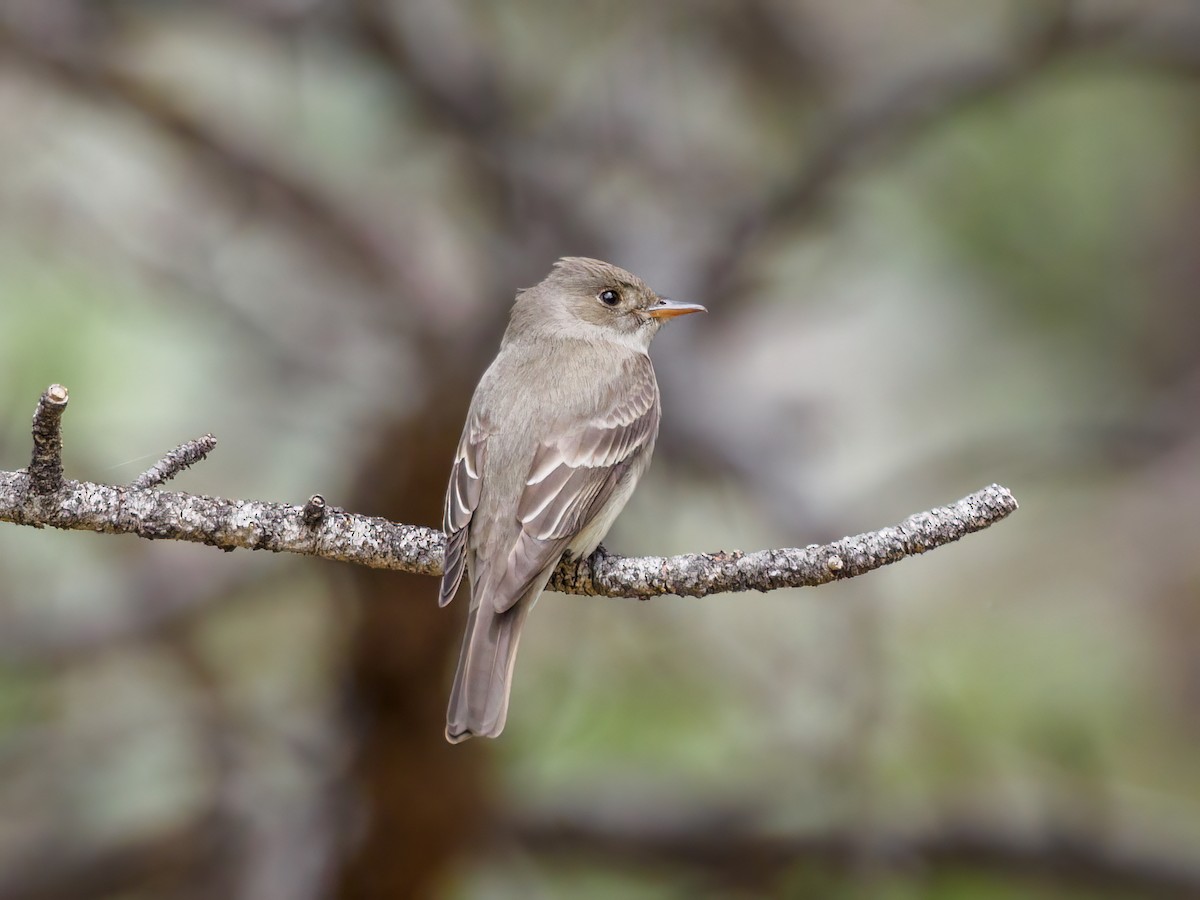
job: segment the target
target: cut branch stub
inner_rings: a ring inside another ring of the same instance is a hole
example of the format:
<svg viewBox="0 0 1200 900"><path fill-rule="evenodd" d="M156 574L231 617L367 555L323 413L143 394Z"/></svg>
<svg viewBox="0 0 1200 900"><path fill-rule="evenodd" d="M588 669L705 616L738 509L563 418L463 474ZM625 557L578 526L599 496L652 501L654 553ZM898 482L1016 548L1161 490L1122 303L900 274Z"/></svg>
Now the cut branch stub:
<svg viewBox="0 0 1200 900"><path fill-rule="evenodd" d="M314 527L322 521L326 515L327 507L325 498L319 494L313 494L303 507L302 518L305 524L310 527Z"/></svg>
<svg viewBox="0 0 1200 900"><path fill-rule="evenodd" d="M52 384L42 395L35 410L32 426L33 452L28 472L33 489L37 494L52 494L61 487L63 480L61 418L69 400L67 388L59 384Z"/></svg>

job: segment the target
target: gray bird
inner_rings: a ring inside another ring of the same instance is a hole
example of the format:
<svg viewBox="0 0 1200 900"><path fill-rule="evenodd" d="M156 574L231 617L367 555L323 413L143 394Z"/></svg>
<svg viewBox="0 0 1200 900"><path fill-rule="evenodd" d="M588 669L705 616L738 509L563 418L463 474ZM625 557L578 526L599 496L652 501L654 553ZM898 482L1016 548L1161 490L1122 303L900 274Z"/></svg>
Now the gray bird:
<svg viewBox="0 0 1200 900"><path fill-rule="evenodd" d="M563 258L540 284L518 293L499 352L475 391L449 480L443 520L447 541L439 604L447 605L467 571L471 586L469 617L449 703L446 737L453 744L474 736L497 737L505 725L515 656L523 624L564 553L582 557L593 553L628 499L651 459L660 420L659 391L647 349L666 318L703 311L705 307L663 299L635 275L610 264L587 258Z"/></svg>

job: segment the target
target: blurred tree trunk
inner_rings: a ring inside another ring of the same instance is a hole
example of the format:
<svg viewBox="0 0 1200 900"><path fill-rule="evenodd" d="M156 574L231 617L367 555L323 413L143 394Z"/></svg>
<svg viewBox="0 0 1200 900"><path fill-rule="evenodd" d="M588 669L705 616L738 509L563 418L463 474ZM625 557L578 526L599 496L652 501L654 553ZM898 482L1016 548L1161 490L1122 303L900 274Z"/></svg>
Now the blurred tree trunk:
<svg viewBox="0 0 1200 900"><path fill-rule="evenodd" d="M458 602L443 610L437 606L435 579L356 568L352 576L357 590L357 620L349 651L348 674L351 711L360 727L354 776L365 814L364 828L337 878L337 896L357 900L430 896L434 894L451 861L477 836L487 817L482 764L486 751L478 741L454 748L443 739L450 661L457 652L465 617L465 603ZM472 387L456 378L434 387L423 412L393 426L363 470L349 508L410 522L440 524L444 487Z"/></svg>

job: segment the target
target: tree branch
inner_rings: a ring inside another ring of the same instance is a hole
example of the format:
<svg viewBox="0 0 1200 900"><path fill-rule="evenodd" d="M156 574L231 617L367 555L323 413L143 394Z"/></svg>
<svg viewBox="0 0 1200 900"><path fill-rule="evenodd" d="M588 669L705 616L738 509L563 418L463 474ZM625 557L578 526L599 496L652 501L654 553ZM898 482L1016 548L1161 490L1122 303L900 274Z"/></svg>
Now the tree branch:
<svg viewBox="0 0 1200 900"><path fill-rule="evenodd" d="M316 495L303 506L247 500L233 500L157 490L139 485L119 486L61 479L61 440L49 439L46 422L53 418L53 436L66 403L66 390L55 384L42 396L35 419L35 463L27 470L0 472L0 521L22 525L138 535L148 539L170 539L203 543L229 551L239 548L297 553L384 569L440 576L445 537L435 529L344 512ZM1005 518L1018 507L1009 489L993 484L949 505L911 516L898 525L820 545L759 551L637 558L613 556L602 550L583 560L564 560L548 585L552 590L592 596L645 598L666 594L698 597L721 592L812 586L855 576L957 540ZM59 472L59 485L49 488L48 475L40 481L38 472ZM198 442L189 442L167 457L174 458Z"/></svg>
<svg viewBox="0 0 1200 900"><path fill-rule="evenodd" d="M984 822L948 822L930 829L905 832L833 830L802 835L779 835L755 831L742 824L743 816L696 810L687 822L657 821L653 815L634 821L606 822L586 813L550 818L518 818L505 822L498 832L519 842L528 852L544 858L591 860L610 868L623 864L630 867L676 865L730 884L768 885L800 866L876 874L918 875L931 869L968 868L1083 888L1132 891L1138 898L1200 896L1200 870L1192 859L1159 856L1144 848L1122 846L1082 829L1052 825L1035 833L1023 833Z"/></svg>
<svg viewBox="0 0 1200 900"><path fill-rule="evenodd" d="M1016 500L1007 488L992 484L949 505L913 515L897 525L849 537L824 545L775 549L746 553L739 551L660 557L625 558L606 555L602 550L585 560L563 562L549 583L550 590L594 596L646 598L666 594L700 597L716 593L754 590L765 592L782 588L815 586L856 576L952 542L994 524L1017 509Z"/></svg>

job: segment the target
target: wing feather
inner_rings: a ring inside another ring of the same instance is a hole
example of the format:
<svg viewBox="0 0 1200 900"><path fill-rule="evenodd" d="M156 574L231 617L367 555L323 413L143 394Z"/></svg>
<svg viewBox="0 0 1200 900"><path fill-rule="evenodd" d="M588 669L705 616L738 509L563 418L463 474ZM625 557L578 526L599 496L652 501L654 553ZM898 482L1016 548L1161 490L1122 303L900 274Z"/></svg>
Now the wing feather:
<svg viewBox="0 0 1200 900"><path fill-rule="evenodd" d="M481 496L483 468L486 460L487 442L486 433L481 423L472 419L465 427L451 472L444 508L443 529L447 537L442 579L439 595L439 606L446 606L456 593L466 568L469 531L468 527Z"/></svg>
<svg viewBox="0 0 1200 900"><path fill-rule="evenodd" d="M621 385L621 394L579 423L537 446L515 515L521 528L502 572L488 592L501 613L525 595L537 580L548 576L574 538L597 517L639 458L651 451L658 431L660 412L657 386L649 358L640 354L626 363L617 382Z"/></svg>

